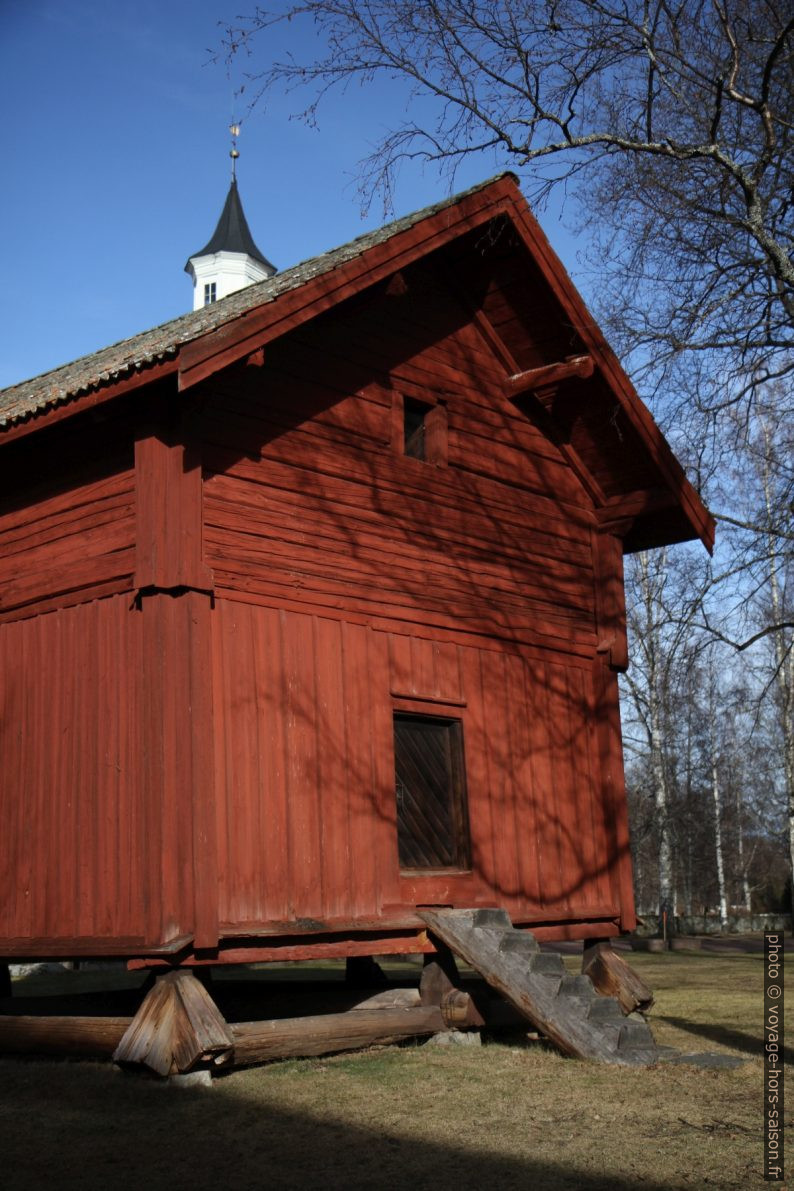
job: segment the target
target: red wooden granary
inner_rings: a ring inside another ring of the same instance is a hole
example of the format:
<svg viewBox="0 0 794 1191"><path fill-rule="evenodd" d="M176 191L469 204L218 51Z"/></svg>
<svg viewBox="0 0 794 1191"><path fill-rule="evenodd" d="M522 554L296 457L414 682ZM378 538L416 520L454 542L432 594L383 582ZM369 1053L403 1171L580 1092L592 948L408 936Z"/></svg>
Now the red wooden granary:
<svg viewBox="0 0 794 1191"><path fill-rule="evenodd" d="M528 210L513 177L505 175L163 326L0 394L0 954L6 958L116 956L147 962L195 963L429 950L418 908L498 906L544 939L600 937L635 926L616 676L626 665L622 554L697 537L711 546L713 523Z"/></svg>

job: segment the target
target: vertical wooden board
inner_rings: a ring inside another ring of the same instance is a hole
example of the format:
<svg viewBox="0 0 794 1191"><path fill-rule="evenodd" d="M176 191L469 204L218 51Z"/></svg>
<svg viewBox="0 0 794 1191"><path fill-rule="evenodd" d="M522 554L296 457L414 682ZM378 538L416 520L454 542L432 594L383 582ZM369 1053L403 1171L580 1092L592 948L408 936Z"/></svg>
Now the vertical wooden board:
<svg viewBox="0 0 794 1191"><path fill-rule="evenodd" d="M227 601L220 599L216 601L212 624L212 681L214 700L214 747L213 766L216 795L215 806L215 825L218 859L218 912L221 921L229 921L231 914L231 868L230 864L229 819L231 799L231 789L228 772L229 750L231 746L226 671L228 621L233 613Z"/></svg>
<svg viewBox="0 0 794 1191"><path fill-rule="evenodd" d="M482 651L465 647L462 652L463 679L469 700L463 720L472 869L474 875L487 885L492 885L495 877L493 829L491 806L488 737L491 730L490 704L483 682Z"/></svg>
<svg viewBox="0 0 794 1191"><path fill-rule="evenodd" d="M258 725L257 690L253 672L254 610L245 605L220 601L216 610L222 625L221 692L219 701L223 709L224 756L223 797L220 801L224 810L222 834L225 850L224 883L234 921L255 921L262 911L262 895L259 809L260 799L256 786Z"/></svg>
<svg viewBox="0 0 794 1191"><path fill-rule="evenodd" d="M97 832L97 740L99 724L99 684L96 680L96 669L100 660L99 653L98 622L91 627L90 651L78 649L75 661L75 689L76 705L81 708L76 736L77 746L77 761L73 808L74 814L67 817L74 823L73 850L78 886L78 935L91 937L94 933L95 893L94 874L99 851L99 840Z"/></svg>
<svg viewBox="0 0 794 1191"><path fill-rule="evenodd" d="M425 639L413 637L410 640L410 665L411 669L412 693L427 698L438 698L440 694L436 680L433 643Z"/></svg>
<svg viewBox="0 0 794 1191"><path fill-rule="evenodd" d="M162 817L164 753L164 691L162 681L162 637L159 606L155 600L145 599L141 608L142 660L142 735L143 835L145 839L144 866L142 889L144 900L146 928L144 933L147 940L154 941L160 939L162 918L162 876L163 830Z"/></svg>
<svg viewBox="0 0 794 1191"><path fill-rule="evenodd" d="M433 662L435 681L435 688L440 699L455 704L462 702L464 697L461 671L460 652L460 647L450 642L432 642Z"/></svg>
<svg viewBox="0 0 794 1191"><path fill-rule="evenodd" d="M88 660L95 655L84 648L82 625L92 611L91 605L38 617L24 624L36 662L35 669L28 671L24 680L31 685L34 701L46 703L30 722L30 747L37 755L36 765L26 765L35 811L30 823L32 863L31 898L34 904L30 931L35 935L79 933L83 917L81 894L81 867L88 863L80 832L81 800L92 797L92 790L83 791L84 778L80 756L82 739L92 712L90 692L81 689ZM40 762L49 754L51 764L47 767L54 780L50 787Z"/></svg>
<svg viewBox="0 0 794 1191"><path fill-rule="evenodd" d="M176 774L185 779L185 759L181 737L184 731L180 706L184 695L184 664L178 656L184 648L184 643L180 642L174 612L175 600L169 595L157 593L143 600L158 620L157 629L159 644L157 663L157 680L161 687L161 719L159 727L161 733L160 812L161 829L160 880L161 902L157 919L157 933L159 937L169 934L177 916L176 903L180 896L181 854L179 795L175 785Z"/></svg>
<svg viewBox="0 0 794 1191"><path fill-rule="evenodd" d="M528 665L530 761L535 805L537 809L536 828L536 848L538 879L537 893L541 906L553 903L557 895L557 882L558 854L554 808L554 776L553 769L547 663L534 659Z"/></svg>
<svg viewBox="0 0 794 1191"><path fill-rule="evenodd" d="M615 831L614 815L607 789L607 779L603 769L600 745L600 722L601 709L599 688L602 664L602 660L597 657L589 677L590 713L588 720L588 743L593 784L592 814L594 838L597 855L602 858L602 871L599 882L599 899L602 903L620 905L620 885L615 877L614 864L615 847L614 843ZM621 746L621 773L623 761Z"/></svg>
<svg viewBox="0 0 794 1191"><path fill-rule="evenodd" d="M144 803L142 775L142 699L141 680L143 660L140 611L124 597L116 601L117 655L123 662L118 682L116 702L121 730L119 750L121 805L125 810L119 821L126 823L128 830L119 832L119 933L133 935L142 933L142 897L141 886L145 869L144 856L145 843L143 807Z"/></svg>
<svg viewBox="0 0 794 1191"><path fill-rule="evenodd" d="M567 906L581 896L582 874L579 855L579 840L580 826L577 821L577 807L575 793L577 775L573 762L578 724L578 719L571 705L571 694L568 668L554 663L549 669L551 675L552 727L554 746L554 776L555 810L558 847L558 876L561 905Z"/></svg>
<svg viewBox="0 0 794 1191"><path fill-rule="evenodd" d="M214 738L214 709L211 653L212 611L209 597L202 593L188 592L182 597L189 620L188 636L189 642L188 708L190 745L191 781L185 792L186 799L190 800L188 830L192 824L191 871L194 894L193 913L193 927L196 948L210 948L218 943L217 844L215 829ZM184 913L189 913L185 904Z"/></svg>
<svg viewBox="0 0 794 1191"><path fill-rule="evenodd" d="M356 860L352 870L351 893L353 913L359 915L377 914L383 901L397 902L399 886L393 742L392 702L389 696L390 662L387 636L363 627L345 624L343 633L346 673L345 691L347 718L350 729L351 848Z"/></svg>
<svg viewBox="0 0 794 1191"><path fill-rule="evenodd" d="M14 675L21 689L20 722L23 728L20 735L19 786L16 793L19 828L16 859L19 869L17 907L17 920L23 936L33 932L37 897L36 878L40 855L40 839L38 823L44 810L44 800L31 769L40 753L41 746L36 731L36 694L33 677L40 672L41 662L31 630L31 621L20 624L18 652L11 661Z"/></svg>
<svg viewBox="0 0 794 1191"><path fill-rule="evenodd" d="M517 849L517 886L520 899L531 904L539 903L538 848L538 826L531 758L530 718L532 714L531 697L528 685L531 680L531 673L528 662L518 654L507 658L507 681L506 690L507 704L511 711L511 782L512 816L508 813L506 817L509 831L511 818Z"/></svg>
<svg viewBox="0 0 794 1191"><path fill-rule="evenodd" d="M503 654L482 650L481 655L481 667L484 705L487 709L488 728L486 739L488 758L488 786L490 793L490 829L493 846L495 888L499 895L510 900L515 899L519 891L519 873L514 811L515 785L515 762L513 740L513 722L519 710L509 696L508 685L508 660Z"/></svg>
<svg viewBox="0 0 794 1191"><path fill-rule="evenodd" d="M587 725L592 703L590 696L590 674L577 667L567 667L568 704L571 729L571 785L574 831L571 835L572 880L577 882L571 893L572 901L578 904L597 904L600 878L604 868L604 854L597 852L594 839L593 802L597 795L591 769Z"/></svg>
<svg viewBox="0 0 794 1191"><path fill-rule="evenodd" d="M96 831L98 845L93 878L94 900L94 932L105 937L112 936L115 930L118 911L118 896L117 879L119 858L117 848L118 832L113 829L113 813L119 811L118 765L118 742L119 722L115 707L116 684L113 680L113 670L120 661L114 647L111 617L102 617L98 625L98 690L100 697L104 694L102 713L98 720L100 727L96 741L98 771L95 803Z"/></svg>
<svg viewBox="0 0 794 1191"><path fill-rule="evenodd" d="M575 785L577 777L573 763L579 721L572 711L567 667L555 663L546 666L549 679L550 713L554 783L553 800L554 832L557 844L557 900L559 905L566 908L579 897L582 878L578 854L578 828L576 817Z"/></svg>
<svg viewBox="0 0 794 1191"><path fill-rule="evenodd" d="M28 879L23 886L22 917L27 933L40 933L45 911L43 886L40 880L40 858L46 839L41 829L42 822L48 811L45 793L42 788L39 769L42 752L42 684L40 679L42 659L38 641L39 625L37 620L26 621L21 635L20 666L17 677L24 691L22 709L23 738L22 783L19 793L22 835L18 844L29 853L29 861L23 865ZM64 843L67 847L70 841L65 837Z"/></svg>
<svg viewBox="0 0 794 1191"><path fill-rule="evenodd" d="M342 645L342 629L339 622L317 617L313 620L314 633L317 704L317 770L318 792L322 807L322 864L325 917L348 918L351 913L350 879L352 869L359 859L352 851L350 841L350 798L351 792L349 746L356 747L357 725L347 724L345 712L345 672Z"/></svg>
<svg viewBox="0 0 794 1191"><path fill-rule="evenodd" d="M258 627L256 660L260 714L259 723L261 759L261 779L262 831L260 851L262 859L266 918L285 921L290 915L290 887L289 816L287 784L288 762L284 700L285 682L281 614L273 610L257 609L254 613Z"/></svg>
<svg viewBox="0 0 794 1191"><path fill-rule="evenodd" d="M390 689L396 695L410 696L415 694L413 683L411 638L401 634L389 633L388 638L390 677Z"/></svg>
<svg viewBox="0 0 794 1191"><path fill-rule="evenodd" d="M593 674L590 670L572 668L572 674L576 673L580 684L583 719L579 736L579 745L581 782L577 787L581 821L586 827L589 843L587 862L592 875L584 901L591 904L606 905L616 902L611 893L609 877L609 857L610 851L604 827L604 801L596 734L594 730L597 714L593 685Z"/></svg>
<svg viewBox="0 0 794 1191"><path fill-rule="evenodd" d="M292 913L298 917L321 917L324 891L322 885L322 808L319 800L316 707L315 660L312 618L282 612L282 619L287 745L287 802L289 814L290 893Z"/></svg>
<svg viewBox="0 0 794 1191"><path fill-rule="evenodd" d="M619 697L617 675L606 667L600 659L595 659L593 671L595 685L603 796L612 829L609 860L611 885L617 896L621 917L621 930L633 930L636 924L628 819L621 740Z"/></svg>
<svg viewBox="0 0 794 1191"><path fill-rule="evenodd" d="M226 791L230 846L228 861L228 878L233 894L236 921L257 922L266 916L266 898L263 848L264 844L263 795L261 776L261 722L265 714L262 704L264 675L258 674L257 659L261 657L260 628L258 610L250 606L225 604L227 612L234 612L227 641L228 721L230 736L228 755L229 782Z"/></svg>

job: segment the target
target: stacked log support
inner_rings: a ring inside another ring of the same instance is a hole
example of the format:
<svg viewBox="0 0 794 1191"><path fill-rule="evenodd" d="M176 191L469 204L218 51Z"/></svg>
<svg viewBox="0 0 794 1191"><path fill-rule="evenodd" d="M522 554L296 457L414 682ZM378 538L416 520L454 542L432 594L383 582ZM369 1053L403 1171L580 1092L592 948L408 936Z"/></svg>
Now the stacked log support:
<svg viewBox="0 0 794 1191"><path fill-rule="evenodd" d="M186 1073L198 1066L210 1063L219 1066L230 1063L233 1057L234 1040L228 1026L208 992L191 972L175 971L160 977L145 998L113 1054L114 1061L125 1066L143 1066L161 1076Z"/></svg>

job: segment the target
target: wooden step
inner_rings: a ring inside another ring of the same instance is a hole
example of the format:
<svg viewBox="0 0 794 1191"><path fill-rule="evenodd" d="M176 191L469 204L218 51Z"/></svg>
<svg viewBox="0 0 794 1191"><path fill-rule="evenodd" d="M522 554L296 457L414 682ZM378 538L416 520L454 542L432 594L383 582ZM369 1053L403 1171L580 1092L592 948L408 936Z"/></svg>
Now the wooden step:
<svg viewBox="0 0 794 1191"><path fill-rule="evenodd" d="M616 997L598 995L586 975L570 975L558 954L540 951L531 933L514 929L504 910L462 910L424 909L417 911L436 938L461 959L476 970L529 1021L563 1052L573 1056L622 1065L650 1065L656 1061L657 1053L650 1030L642 1017L625 1018Z"/></svg>

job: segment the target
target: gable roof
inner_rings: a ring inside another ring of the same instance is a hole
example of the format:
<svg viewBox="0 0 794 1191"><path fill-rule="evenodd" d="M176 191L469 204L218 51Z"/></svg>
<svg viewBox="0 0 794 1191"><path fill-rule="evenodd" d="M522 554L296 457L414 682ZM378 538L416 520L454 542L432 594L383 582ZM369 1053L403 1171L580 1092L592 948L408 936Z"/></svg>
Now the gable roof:
<svg viewBox="0 0 794 1191"><path fill-rule="evenodd" d="M198 252L192 254L185 266L185 272L191 272L191 262L194 258L217 253L221 251L246 254L258 261L267 269L274 272L275 268L260 251L254 241L244 214L237 186L236 177L232 179L222 212L212 237L205 247Z"/></svg>
<svg viewBox="0 0 794 1191"><path fill-rule="evenodd" d="M0 442L2 432L93 391L106 387L154 364L176 359L181 346L221 327L249 311L276 300L281 296L329 273L427 218L488 187L492 179L455 196L391 222L332 250L308 259L264 281L247 286L220 300L23 382L0 391Z"/></svg>
<svg viewBox="0 0 794 1191"><path fill-rule="evenodd" d="M205 307L0 393L0 444L172 373L181 392L257 351L294 328L439 251L468 253L463 262L466 284L473 288L472 316L505 369L505 396L518 401L526 397L531 415L542 419L593 498L601 525L623 539L627 550L699 537L710 550L713 544L714 523L533 217L512 174L503 174L446 200L416 212ZM497 308L490 310L488 287L480 273L483 251L472 252L471 232L495 249L512 312L512 332ZM532 325L549 321L550 311L563 332L540 344L533 342ZM576 345L575 359L567 355L564 344Z"/></svg>

